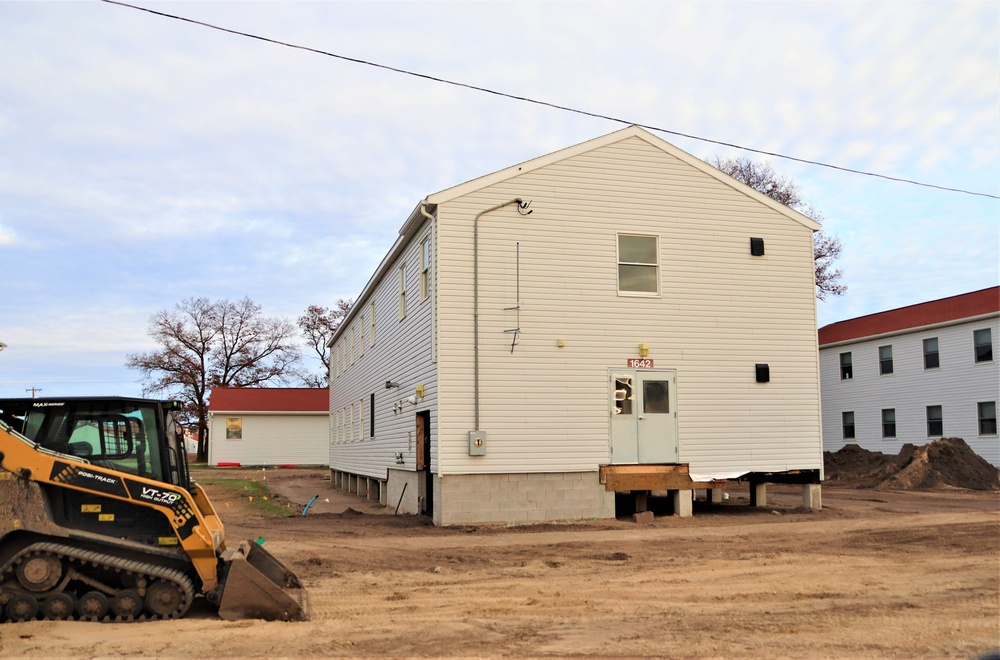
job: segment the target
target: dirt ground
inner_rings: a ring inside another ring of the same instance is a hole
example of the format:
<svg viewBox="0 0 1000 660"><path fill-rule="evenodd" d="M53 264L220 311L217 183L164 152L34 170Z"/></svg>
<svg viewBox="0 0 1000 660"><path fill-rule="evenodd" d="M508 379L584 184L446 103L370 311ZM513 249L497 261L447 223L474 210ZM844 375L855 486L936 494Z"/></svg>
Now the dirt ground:
<svg viewBox="0 0 1000 660"><path fill-rule="evenodd" d="M265 537L265 547L300 575L310 594L311 620L298 623L224 622L200 602L184 620L127 624L34 621L0 626L0 654L3 658L192 657L511 657L824 658L977 658L1000 647L1000 495L996 490L860 490L825 485L822 512L802 510L799 487L769 486L767 508L750 509L746 489L733 489L724 505L696 504L694 518L659 517L644 526L627 519L575 524L435 528L423 517L393 515L393 510L332 489L325 470L201 471L200 478L255 475L298 512L315 495L320 495L305 517L267 518L220 485L208 487L232 540Z"/></svg>

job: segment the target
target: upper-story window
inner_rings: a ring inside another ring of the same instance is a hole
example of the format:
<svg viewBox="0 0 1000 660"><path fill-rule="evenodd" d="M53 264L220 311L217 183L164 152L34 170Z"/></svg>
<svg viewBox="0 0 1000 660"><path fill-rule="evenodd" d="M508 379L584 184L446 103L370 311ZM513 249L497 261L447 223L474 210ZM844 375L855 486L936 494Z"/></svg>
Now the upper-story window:
<svg viewBox="0 0 1000 660"><path fill-rule="evenodd" d="M406 266L404 262L398 269L398 301L399 311L398 316L401 321L406 317Z"/></svg>
<svg viewBox="0 0 1000 660"><path fill-rule="evenodd" d="M937 337L925 339L923 341L924 370L940 368L940 365L938 343Z"/></svg>
<svg viewBox="0 0 1000 660"><path fill-rule="evenodd" d="M431 251L430 238L426 238L421 243L420 296L421 301L425 300L429 297L430 287Z"/></svg>
<svg viewBox="0 0 1000 660"><path fill-rule="evenodd" d="M363 314L360 314L358 321L359 347L359 357L363 357L365 350L365 334L366 328L365 319Z"/></svg>
<svg viewBox="0 0 1000 660"><path fill-rule="evenodd" d="M657 236L643 235L618 234L618 289L620 293L637 294L659 294L659 249Z"/></svg>
<svg viewBox="0 0 1000 660"><path fill-rule="evenodd" d="M844 353L840 353L840 374L842 380L850 380L853 376L852 352L846 352Z"/></svg>
<svg viewBox="0 0 1000 660"><path fill-rule="evenodd" d="M893 353L891 345L879 347L879 371L880 375L888 375L893 373Z"/></svg>
<svg viewBox="0 0 1000 660"><path fill-rule="evenodd" d="M991 329L989 328L974 330L975 361L977 363L993 361L993 351Z"/></svg>
<svg viewBox="0 0 1000 660"><path fill-rule="evenodd" d="M374 347L375 343L376 320L375 319L375 303L373 300L369 306L369 345Z"/></svg>

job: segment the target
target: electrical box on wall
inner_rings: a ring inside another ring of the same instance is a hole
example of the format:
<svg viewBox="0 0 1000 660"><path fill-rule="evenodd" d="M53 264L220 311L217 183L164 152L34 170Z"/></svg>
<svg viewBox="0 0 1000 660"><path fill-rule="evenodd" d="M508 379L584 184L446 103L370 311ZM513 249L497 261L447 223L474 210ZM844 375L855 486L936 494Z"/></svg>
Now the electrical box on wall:
<svg viewBox="0 0 1000 660"><path fill-rule="evenodd" d="M486 431L468 431L469 447L468 451L470 456L482 455L486 455Z"/></svg>

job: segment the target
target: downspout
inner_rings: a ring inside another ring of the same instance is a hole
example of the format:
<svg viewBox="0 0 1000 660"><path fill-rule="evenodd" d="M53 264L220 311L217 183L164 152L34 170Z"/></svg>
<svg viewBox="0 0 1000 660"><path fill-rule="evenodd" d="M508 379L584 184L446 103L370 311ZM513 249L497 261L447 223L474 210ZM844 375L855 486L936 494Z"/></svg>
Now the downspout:
<svg viewBox="0 0 1000 660"><path fill-rule="evenodd" d="M473 277L474 295L473 299L474 315L474 431L480 431L480 371L479 348L479 320L478 297L478 226L480 217L486 214L513 204L517 204L519 212L526 210L530 202L524 203L521 198L516 198L507 202L496 205L478 213L474 219L474 247L473 262L474 270ZM533 212L529 210L521 215L527 215Z"/></svg>

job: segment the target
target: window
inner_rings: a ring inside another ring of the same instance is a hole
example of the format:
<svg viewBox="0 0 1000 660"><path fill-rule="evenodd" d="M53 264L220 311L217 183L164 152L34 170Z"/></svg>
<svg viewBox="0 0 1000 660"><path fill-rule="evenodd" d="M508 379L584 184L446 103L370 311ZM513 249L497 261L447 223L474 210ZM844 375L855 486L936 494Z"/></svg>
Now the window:
<svg viewBox="0 0 1000 660"><path fill-rule="evenodd" d="M928 437L939 437L943 435L943 427L942 406L938 405L927 406L926 410L927 428L927 433Z"/></svg>
<svg viewBox="0 0 1000 660"><path fill-rule="evenodd" d="M882 425L882 438L896 438L896 428L895 409L881 409Z"/></svg>
<svg viewBox="0 0 1000 660"><path fill-rule="evenodd" d="M375 341L375 331L376 327L375 316L375 303L374 301L369 304L369 345L374 347Z"/></svg>
<svg viewBox="0 0 1000 660"><path fill-rule="evenodd" d="M939 368L940 365L938 347L938 339L936 338L923 339L924 370Z"/></svg>
<svg viewBox="0 0 1000 660"><path fill-rule="evenodd" d="M974 330L975 359L975 363L988 362L993 362L993 352L991 332L990 328Z"/></svg>
<svg viewBox="0 0 1000 660"><path fill-rule="evenodd" d="M359 316L358 324L359 342L359 357L363 357L365 349L365 323L364 316L363 314Z"/></svg>
<svg viewBox="0 0 1000 660"><path fill-rule="evenodd" d="M354 434L355 404L352 403L349 409L345 410L347 415L346 438L349 442L354 440Z"/></svg>
<svg viewBox="0 0 1000 660"><path fill-rule="evenodd" d="M330 380L339 376L339 369L338 352L336 344L331 351L330 360Z"/></svg>
<svg viewBox="0 0 1000 660"><path fill-rule="evenodd" d="M357 326L351 328L349 353L350 351L350 363L353 364L355 363L357 351L356 349L357 341Z"/></svg>
<svg viewBox="0 0 1000 660"><path fill-rule="evenodd" d="M365 399L363 398L359 400L358 407L357 432L358 438L357 436L358 441L364 441L364 425Z"/></svg>
<svg viewBox="0 0 1000 660"><path fill-rule="evenodd" d="M855 426L854 411L846 411L842 413L842 419L843 439L848 440L855 439Z"/></svg>
<svg viewBox="0 0 1000 660"><path fill-rule="evenodd" d="M226 418L226 440L242 440L242 418Z"/></svg>
<svg viewBox="0 0 1000 660"><path fill-rule="evenodd" d="M615 404L614 415L631 415L633 411L633 396L632 377L623 375L615 375L615 387L614 400Z"/></svg>
<svg viewBox="0 0 1000 660"><path fill-rule="evenodd" d="M841 380L850 380L853 376L852 353L850 352L840 353L840 370Z"/></svg>
<svg viewBox="0 0 1000 660"><path fill-rule="evenodd" d="M880 375L888 375L893 373L893 362L892 345L879 347L879 371Z"/></svg>
<svg viewBox="0 0 1000 660"><path fill-rule="evenodd" d="M996 402L993 400L988 402L980 402L977 404L978 410L979 435L997 435Z"/></svg>
<svg viewBox="0 0 1000 660"><path fill-rule="evenodd" d="M622 234L618 236L618 289L620 293L659 294L658 241L658 236L626 235Z"/></svg>
<svg viewBox="0 0 1000 660"><path fill-rule="evenodd" d="M429 282L431 263L431 247L429 237L421 242L421 261L420 284L420 300L423 301L429 297Z"/></svg>
<svg viewBox="0 0 1000 660"><path fill-rule="evenodd" d="M405 262L404 264L400 265L398 272L398 300L399 312L398 316L399 320L403 320L406 315L406 292L405 288L406 272Z"/></svg>

